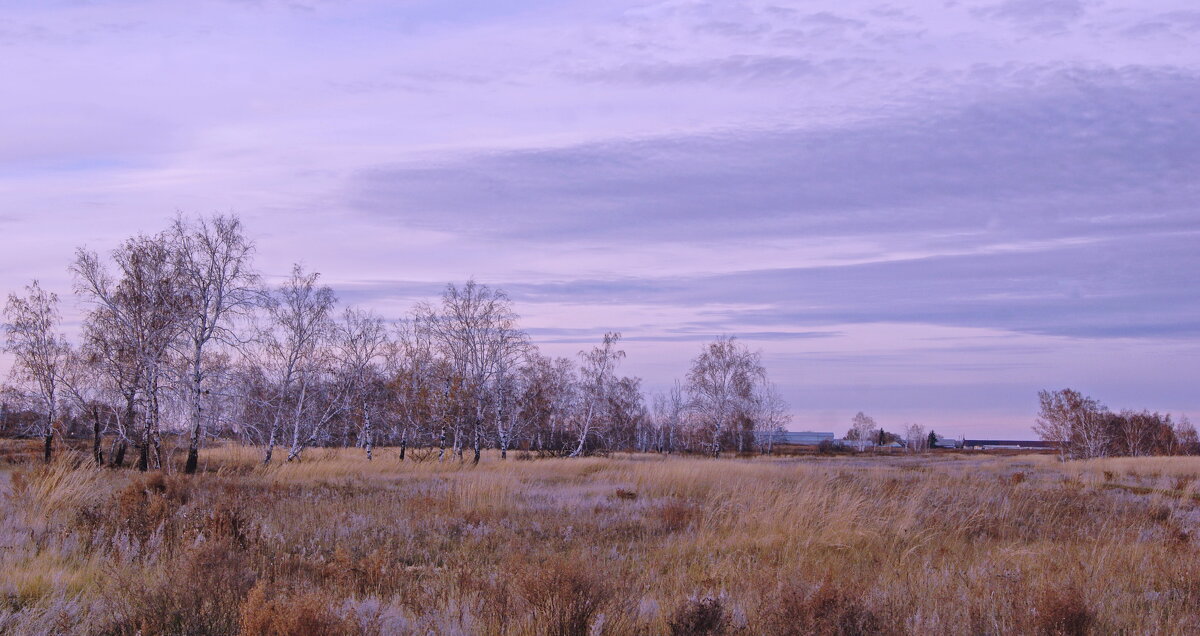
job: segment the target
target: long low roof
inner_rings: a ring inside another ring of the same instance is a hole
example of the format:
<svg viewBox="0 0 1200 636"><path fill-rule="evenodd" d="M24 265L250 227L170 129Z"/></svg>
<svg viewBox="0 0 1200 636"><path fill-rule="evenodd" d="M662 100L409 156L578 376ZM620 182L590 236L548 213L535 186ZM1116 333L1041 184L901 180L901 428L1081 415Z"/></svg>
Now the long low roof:
<svg viewBox="0 0 1200 636"><path fill-rule="evenodd" d="M1052 448L1056 445L1054 442L1039 440L964 440L964 446L1017 446L1031 448Z"/></svg>
<svg viewBox="0 0 1200 636"><path fill-rule="evenodd" d="M825 440L831 441L835 438L835 434L831 432L822 432L802 431L798 432L788 431L782 431L764 435L762 437L778 443L809 444L815 444Z"/></svg>

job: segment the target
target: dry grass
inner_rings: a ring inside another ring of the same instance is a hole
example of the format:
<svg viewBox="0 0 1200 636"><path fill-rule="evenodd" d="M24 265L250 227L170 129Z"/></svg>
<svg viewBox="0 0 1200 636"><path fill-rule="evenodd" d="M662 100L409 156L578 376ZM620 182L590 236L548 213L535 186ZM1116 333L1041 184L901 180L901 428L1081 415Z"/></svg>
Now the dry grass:
<svg viewBox="0 0 1200 636"><path fill-rule="evenodd" d="M722 634L1195 633L1200 630L1200 509L1190 496L1198 464L1178 458L1060 464L1040 457L857 457L718 460L640 455L502 462L491 454L477 467L449 461L404 462L385 450L368 463L359 451L316 451L297 462L260 466L256 450L224 446L205 451L198 476L147 475L60 465L19 472L0 527L0 567L6 574L0 596L0 633L203 633Z"/></svg>

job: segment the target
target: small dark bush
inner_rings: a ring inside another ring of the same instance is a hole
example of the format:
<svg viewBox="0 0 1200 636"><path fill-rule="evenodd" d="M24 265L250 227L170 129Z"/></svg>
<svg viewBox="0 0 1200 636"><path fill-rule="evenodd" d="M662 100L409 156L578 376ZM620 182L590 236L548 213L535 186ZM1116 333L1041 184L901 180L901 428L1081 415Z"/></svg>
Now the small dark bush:
<svg viewBox="0 0 1200 636"><path fill-rule="evenodd" d="M1081 636L1091 633L1096 619L1078 589L1071 587L1064 589L1046 589L1036 602L1036 614L1037 632L1049 636Z"/></svg>
<svg viewBox="0 0 1200 636"><path fill-rule="evenodd" d="M729 630L730 620L722 602L719 598L711 597L706 597L698 599L689 599L679 606L673 614L669 623L670 633L674 636L696 636L725 634Z"/></svg>
<svg viewBox="0 0 1200 636"><path fill-rule="evenodd" d="M1150 508L1148 515L1151 521L1158 523L1165 523L1171 516L1171 511L1168 506L1159 504Z"/></svg>

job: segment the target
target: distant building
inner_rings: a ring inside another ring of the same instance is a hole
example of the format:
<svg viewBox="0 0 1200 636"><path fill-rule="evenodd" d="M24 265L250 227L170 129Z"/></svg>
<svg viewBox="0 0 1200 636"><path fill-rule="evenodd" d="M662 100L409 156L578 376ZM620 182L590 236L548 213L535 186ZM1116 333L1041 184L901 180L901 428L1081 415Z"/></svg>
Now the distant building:
<svg viewBox="0 0 1200 636"><path fill-rule="evenodd" d="M759 443L764 444L768 443L777 444L810 445L817 445L824 441L835 442L835 435L831 432L819 432L803 431L799 432L787 431L781 431L772 433L760 433L758 437Z"/></svg>
<svg viewBox="0 0 1200 636"><path fill-rule="evenodd" d="M1056 442L1036 440L964 440L963 447L979 450L1006 449L1050 450L1056 448Z"/></svg>

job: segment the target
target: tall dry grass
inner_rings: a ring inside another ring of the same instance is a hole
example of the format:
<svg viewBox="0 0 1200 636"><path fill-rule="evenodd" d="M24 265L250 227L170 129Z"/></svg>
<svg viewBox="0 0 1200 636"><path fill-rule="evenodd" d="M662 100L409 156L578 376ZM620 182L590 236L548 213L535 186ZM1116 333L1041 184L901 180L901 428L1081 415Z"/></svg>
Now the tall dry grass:
<svg viewBox="0 0 1200 636"><path fill-rule="evenodd" d="M0 630L38 630L56 620L60 631L81 633L662 634L726 634L1195 633L1200 630L1200 518L1195 501L1138 484L1189 475L1176 461L1169 472L1153 463L1065 465L1035 457L941 457L701 459L642 455L506 462L489 453L478 467L453 461L400 462L385 450L368 463L358 450L316 450L299 461L260 466L258 451L231 446L205 450L201 475L140 475L66 466L47 469L37 485L5 499L0 568L25 575L0 607ZM48 501L49 515L28 513Z"/></svg>

